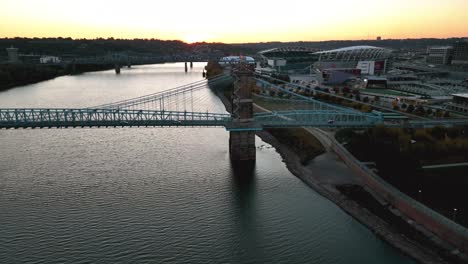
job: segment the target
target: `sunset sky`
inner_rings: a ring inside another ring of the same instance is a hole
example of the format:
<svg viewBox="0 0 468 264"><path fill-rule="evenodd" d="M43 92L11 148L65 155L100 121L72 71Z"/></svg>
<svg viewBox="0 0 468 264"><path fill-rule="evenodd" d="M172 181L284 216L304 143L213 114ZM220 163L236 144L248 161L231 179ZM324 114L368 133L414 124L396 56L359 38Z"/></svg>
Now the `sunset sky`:
<svg viewBox="0 0 468 264"><path fill-rule="evenodd" d="M0 0L0 37L53 37L94 38L98 37L179 39L187 42L202 41L216 41L230 43L270 41L309 41L339 39L365 39L380 36L384 38L411 38L432 37L439 38L468 36L468 0L305 0L271 1L237 0L233 1L211 0L166 0L162 1L150 0L75 0Z"/></svg>

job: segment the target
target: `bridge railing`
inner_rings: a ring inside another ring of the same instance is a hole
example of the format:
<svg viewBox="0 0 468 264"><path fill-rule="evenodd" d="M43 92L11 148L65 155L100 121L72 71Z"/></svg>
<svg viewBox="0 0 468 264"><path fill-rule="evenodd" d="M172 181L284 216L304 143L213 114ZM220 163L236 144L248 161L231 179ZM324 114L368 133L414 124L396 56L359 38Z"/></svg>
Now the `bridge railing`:
<svg viewBox="0 0 468 264"><path fill-rule="evenodd" d="M281 87L259 78L255 78L260 88L267 89L275 89L284 93L289 94L293 97L291 98L300 99L314 105L314 108L318 110L323 110L334 111L342 113L346 113L351 116L361 116L365 119L376 121L382 123L383 121L382 117L371 113L364 113L356 110L335 105L322 102L306 96L297 93L293 91L288 90L287 88ZM300 88L305 88L305 87L298 85L290 83L285 82L285 85L289 85Z"/></svg>
<svg viewBox="0 0 468 264"><path fill-rule="evenodd" d="M277 111L260 113L254 114L255 121L265 127L344 127L370 127L379 122L379 119L374 116L368 116L359 114L340 111L322 110L292 110L290 111Z"/></svg>
<svg viewBox="0 0 468 264"><path fill-rule="evenodd" d="M231 121L231 116L226 114L195 112L159 111L108 109L0 109L0 128L21 128L66 127L90 127L113 126L125 126L129 127L136 126L225 126Z"/></svg>

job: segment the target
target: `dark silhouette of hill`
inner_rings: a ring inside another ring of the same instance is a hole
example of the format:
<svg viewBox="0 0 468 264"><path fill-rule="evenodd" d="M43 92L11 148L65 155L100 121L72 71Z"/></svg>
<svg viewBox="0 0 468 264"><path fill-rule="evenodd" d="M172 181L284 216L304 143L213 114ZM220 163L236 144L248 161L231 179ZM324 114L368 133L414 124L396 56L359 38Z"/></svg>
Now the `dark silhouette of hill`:
<svg viewBox="0 0 468 264"><path fill-rule="evenodd" d="M438 39L431 38L425 39L393 39L377 41L373 40L362 40L352 41L348 40L297 42L275 42L253 43L230 44L220 43L198 43L190 44L177 40L141 39L120 39L108 38L88 39L56 38L21 38L6 38L0 39L0 57L6 57L6 53L5 48L12 46L18 48L21 54L54 55L63 56L67 55L78 56L97 56L109 53L122 52L147 53L158 55L171 55L189 53L216 53L220 55L254 54L262 50L279 47L294 46L300 46L324 49L331 49L349 46L360 45L370 45L390 48L393 49L424 49L429 46L438 45L450 45L460 38Z"/></svg>

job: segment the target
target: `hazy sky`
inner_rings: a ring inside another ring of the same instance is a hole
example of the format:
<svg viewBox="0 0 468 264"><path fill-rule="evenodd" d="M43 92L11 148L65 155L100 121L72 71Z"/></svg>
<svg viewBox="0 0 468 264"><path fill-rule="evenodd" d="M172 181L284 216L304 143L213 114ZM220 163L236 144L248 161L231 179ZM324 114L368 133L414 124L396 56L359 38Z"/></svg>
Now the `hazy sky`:
<svg viewBox="0 0 468 264"><path fill-rule="evenodd" d="M98 37L179 39L190 42L203 40L207 41L236 42L280 41L347 39L365 39L380 36L384 38L455 37L468 36L468 0L286 0L279 1L239 0L226 1L220 0L29 0L0 0L0 37L53 37L94 38Z"/></svg>

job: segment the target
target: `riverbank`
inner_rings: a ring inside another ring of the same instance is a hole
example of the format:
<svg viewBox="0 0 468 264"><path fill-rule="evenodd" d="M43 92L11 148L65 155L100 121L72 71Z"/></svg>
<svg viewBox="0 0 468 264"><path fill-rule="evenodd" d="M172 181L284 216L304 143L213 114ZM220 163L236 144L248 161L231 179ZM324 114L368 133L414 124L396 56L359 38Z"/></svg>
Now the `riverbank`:
<svg viewBox="0 0 468 264"><path fill-rule="evenodd" d="M317 157L309 164L304 166L301 162L299 155L287 145L283 144L276 138L264 130L256 134L264 141L272 145L282 157L288 169L296 176L323 196L330 200L367 227L383 240L400 250L420 263L466 263L452 255L450 251L440 245L446 245L440 240L435 242L424 233L413 226L396 211L379 200L377 195L363 185L360 181L339 158L336 154L330 151ZM320 141L327 145L326 139L318 129L308 129L312 136L324 139ZM329 173L332 169L334 173Z"/></svg>
<svg viewBox="0 0 468 264"><path fill-rule="evenodd" d="M256 134L264 141L274 147L281 156L288 169L292 173L320 194L334 203L367 227L379 237L418 262L426 264L465 263L453 256L421 232L408 224L407 220L402 218L386 207L360 182L340 159L326 145L331 143L315 129L306 129L320 141L328 151L317 157L308 164L303 164L299 155L288 146L282 143L267 131L260 131ZM230 104L223 91L217 90L217 94L221 99L227 109L231 109ZM326 177L327 169L333 169L340 177ZM321 168L324 175L316 175L317 168Z"/></svg>
<svg viewBox="0 0 468 264"><path fill-rule="evenodd" d="M0 64L0 91L7 90L16 87L36 83L53 79L62 76L74 74L80 74L86 72L114 69L114 65L104 65L86 64L76 65L73 67L69 65L66 66L58 65L23 64Z"/></svg>

